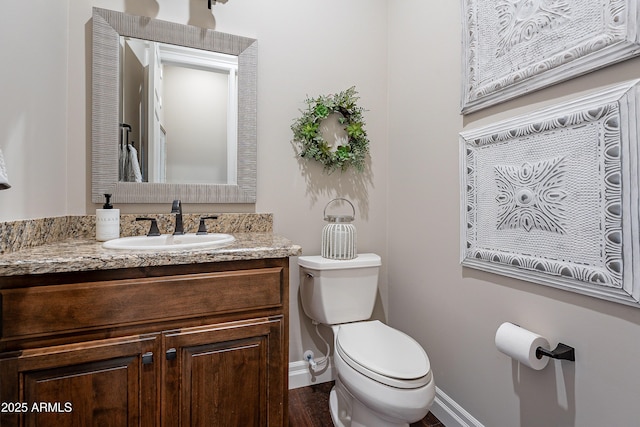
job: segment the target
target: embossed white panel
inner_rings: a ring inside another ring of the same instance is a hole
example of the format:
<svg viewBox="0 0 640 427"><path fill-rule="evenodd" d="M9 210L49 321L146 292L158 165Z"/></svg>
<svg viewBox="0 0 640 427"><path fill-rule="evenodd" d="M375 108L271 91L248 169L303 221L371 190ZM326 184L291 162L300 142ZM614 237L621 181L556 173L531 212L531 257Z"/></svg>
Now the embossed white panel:
<svg viewBox="0 0 640 427"><path fill-rule="evenodd" d="M638 151L640 100L639 80L610 87L580 99L473 130L460 133L461 205L461 263L466 266L553 286L640 307L640 257Z"/></svg>
<svg viewBox="0 0 640 427"><path fill-rule="evenodd" d="M639 19L638 0L462 0L463 12L463 68L462 113L468 113L571 78L640 54Z"/></svg>

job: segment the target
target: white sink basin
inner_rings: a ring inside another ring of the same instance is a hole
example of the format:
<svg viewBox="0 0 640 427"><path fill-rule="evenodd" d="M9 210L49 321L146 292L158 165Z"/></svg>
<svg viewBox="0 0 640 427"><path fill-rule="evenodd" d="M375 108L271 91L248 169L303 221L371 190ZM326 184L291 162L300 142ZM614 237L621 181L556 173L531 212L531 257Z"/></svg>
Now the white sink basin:
<svg viewBox="0 0 640 427"><path fill-rule="evenodd" d="M191 250L223 247L232 243L236 239L229 234L213 233L204 235L190 234L179 235L165 234L158 236L141 236L125 237L111 240L104 242L102 246L107 249L130 250Z"/></svg>

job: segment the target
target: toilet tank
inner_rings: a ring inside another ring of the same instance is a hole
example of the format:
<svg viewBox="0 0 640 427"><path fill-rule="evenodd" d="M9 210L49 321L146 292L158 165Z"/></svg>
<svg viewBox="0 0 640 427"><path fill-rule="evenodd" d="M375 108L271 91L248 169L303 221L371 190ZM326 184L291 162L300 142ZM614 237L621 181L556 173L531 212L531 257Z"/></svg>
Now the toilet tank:
<svg viewBox="0 0 640 427"><path fill-rule="evenodd" d="M382 260L377 254L359 254L355 259L347 260L336 260L324 258L320 256L302 256L297 259L300 267L300 292L303 309L308 317L320 323L330 325L365 320L371 318L377 294L379 269Z"/></svg>

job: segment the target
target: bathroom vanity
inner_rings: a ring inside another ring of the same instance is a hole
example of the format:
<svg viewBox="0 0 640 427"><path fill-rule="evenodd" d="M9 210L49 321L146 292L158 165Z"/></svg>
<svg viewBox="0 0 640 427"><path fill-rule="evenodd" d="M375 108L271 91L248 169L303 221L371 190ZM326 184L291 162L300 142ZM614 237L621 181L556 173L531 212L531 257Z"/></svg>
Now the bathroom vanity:
<svg viewBox="0 0 640 427"><path fill-rule="evenodd" d="M288 300L289 256L300 254L300 247L269 233L239 233L230 247L193 252L157 253L146 251L126 253L104 249L94 241L71 241L24 250L4 256L0 265L1 322L0 352L0 425L5 426L42 425L71 426L85 425L132 426L283 426L287 425L288 353Z"/></svg>

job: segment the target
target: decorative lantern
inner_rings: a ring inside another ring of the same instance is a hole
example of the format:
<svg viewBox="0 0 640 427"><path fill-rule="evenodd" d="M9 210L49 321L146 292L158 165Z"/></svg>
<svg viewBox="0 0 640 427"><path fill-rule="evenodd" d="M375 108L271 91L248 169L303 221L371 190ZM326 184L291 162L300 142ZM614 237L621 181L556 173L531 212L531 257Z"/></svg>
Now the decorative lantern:
<svg viewBox="0 0 640 427"><path fill-rule="evenodd" d="M325 258L343 260L354 259L357 255L356 244L356 231L355 226L350 223L354 220L355 214L355 209L353 205L349 200L342 198L337 198L330 201L324 208L324 220L329 223L324 226L322 234L322 248L321 255ZM336 201L346 201L351 207L353 211L353 215L326 215L327 206Z"/></svg>

